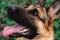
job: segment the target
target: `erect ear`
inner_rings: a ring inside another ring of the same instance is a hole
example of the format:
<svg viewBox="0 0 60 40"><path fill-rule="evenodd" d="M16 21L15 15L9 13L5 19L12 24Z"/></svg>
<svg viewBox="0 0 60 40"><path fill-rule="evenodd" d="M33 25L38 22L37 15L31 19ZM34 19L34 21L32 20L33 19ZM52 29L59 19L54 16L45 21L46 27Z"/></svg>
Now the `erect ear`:
<svg viewBox="0 0 60 40"><path fill-rule="evenodd" d="M44 6L44 5L46 1L47 0L37 0L39 1L35 4L39 4L40 6Z"/></svg>
<svg viewBox="0 0 60 40"><path fill-rule="evenodd" d="M49 8L48 12L48 16L51 17L51 18L60 14L60 0L58 0L54 2Z"/></svg>

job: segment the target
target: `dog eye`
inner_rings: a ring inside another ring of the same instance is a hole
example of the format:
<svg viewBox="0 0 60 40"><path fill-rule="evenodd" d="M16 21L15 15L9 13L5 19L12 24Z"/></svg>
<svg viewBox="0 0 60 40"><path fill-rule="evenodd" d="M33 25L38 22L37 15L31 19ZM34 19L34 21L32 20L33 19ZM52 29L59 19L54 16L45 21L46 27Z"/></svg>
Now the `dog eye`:
<svg viewBox="0 0 60 40"><path fill-rule="evenodd" d="M34 10L31 10L28 12L34 16L37 16L38 14L38 13L37 9L32 9Z"/></svg>

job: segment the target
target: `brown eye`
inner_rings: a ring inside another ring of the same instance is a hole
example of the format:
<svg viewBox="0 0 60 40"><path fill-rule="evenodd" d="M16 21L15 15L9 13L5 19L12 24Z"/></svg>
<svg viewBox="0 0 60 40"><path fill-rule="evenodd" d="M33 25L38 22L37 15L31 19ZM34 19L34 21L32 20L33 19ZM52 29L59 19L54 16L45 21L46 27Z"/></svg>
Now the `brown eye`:
<svg viewBox="0 0 60 40"><path fill-rule="evenodd" d="M32 9L34 10L30 10L29 13L31 13L33 16L37 16L38 14L38 13L37 9Z"/></svg>

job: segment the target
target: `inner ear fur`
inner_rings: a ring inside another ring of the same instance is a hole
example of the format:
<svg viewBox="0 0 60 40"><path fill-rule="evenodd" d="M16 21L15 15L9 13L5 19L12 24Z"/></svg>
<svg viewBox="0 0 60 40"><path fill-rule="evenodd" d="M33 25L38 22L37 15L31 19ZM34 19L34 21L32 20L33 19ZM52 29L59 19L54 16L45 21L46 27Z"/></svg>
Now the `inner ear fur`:
<svg viewBox="0 0 60 40"><path fill-rule="evenodd" d="M56 14L60 15L56 12L60 11L60 0L55 1L49 8L48 15L50 17L58 16Z"/></svg>

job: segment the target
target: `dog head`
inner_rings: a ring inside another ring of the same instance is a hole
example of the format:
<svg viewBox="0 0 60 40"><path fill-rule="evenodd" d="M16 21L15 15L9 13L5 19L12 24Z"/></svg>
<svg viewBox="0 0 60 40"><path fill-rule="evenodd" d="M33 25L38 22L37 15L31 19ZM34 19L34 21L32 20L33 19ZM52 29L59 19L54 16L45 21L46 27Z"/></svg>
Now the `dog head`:
<svg viewBox="0 0 60 40"><path fill-rule="evenodd" d="M19 33L20 31L17 33L16 32L17 35L16 36L22 36L22 35L26 37L35 36L37 34L37 30L36 30L33 20L34 22L34 16L32 15L35 15L29 12L29 11L24 8L19 7L15 7L15 9L12 9L10 6L8 9L8 17L15 21L24 28L26 28L22 30L22 31L26 29L27 31L25 33L25 31L21 33ZM32 11L34 11L33 9ZM16 35L12 35L14 36ZM13 15L13 13L14 13L14 14Z"/></svg>
<svg viewBox="0 0 60 40"><path fill-rule="evenodd" d="M17 22L15 23L19 24L14 27L11 29L15 28L16 29L12 32L14 33L8 36L13 37L23 37L32 38L36 36L37 34L40 35L41 34L42 35L46 35L47 36L52 30L53 32L53 26L55 18L56 20L57 15L56 15L58 10L59 12L60 10L60 1L55 2L52 6L49 7L48 12L46 8L45 10L45 8L40 6L41 5L30 5L30 6L26 8L18 7L8 7L8 12L7 10L8 14L8 17L15 21ZM13 32L17 30L18 30L17 32ZM48 34L47 35L47 33L48 33Z"/></svg>

